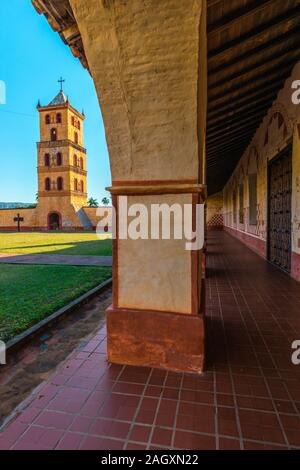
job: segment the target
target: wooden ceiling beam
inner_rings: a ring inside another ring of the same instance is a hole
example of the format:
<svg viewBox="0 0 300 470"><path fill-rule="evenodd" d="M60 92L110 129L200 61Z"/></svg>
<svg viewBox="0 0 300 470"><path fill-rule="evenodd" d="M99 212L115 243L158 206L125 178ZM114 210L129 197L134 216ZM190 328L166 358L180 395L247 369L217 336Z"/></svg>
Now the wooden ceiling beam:
<svg viewBox="0 0 300 470"><path fill-rule="evenodd" d="M227 68L231 67L245 60L248 60L258 54L265 51L277 46L290 40L294 35L297 39L299 36L299 24L296 27L279 35L275 38L269 40L252 49L242 53L227 61L223 62L223 61L214 67L209 65L208 69L210 74L212 74L220 72Z"/></svg>
<svg viewBox="0 0 300 470"><path fill-rule="evenodd" d="M230 135L224 136L221 134L215 138L206 143L206 148L207 152L214 150L220 146L224 146L241 138L250 136L254 137L257 127L253 123L251 124L250 125L246 127L240 128L231 133Z"/></svg>
<svg viewBox="0 0 300 470"><path fill-rule="evenodd" d="M241 158L245 150L248 146L249 140L243 140L245 141L241 141L239 145L237 145L225 148L221 148L213 154L212 154L208 157L210 158L206 163L206 167L207 169L216 164L220 164L221 166L221 163L225 157L226 155L226 163L228 163L228 156L238 154Z"/></svg>
<svg viewBox="0 0 300 470"><path fill-rule="evenodd" d="M232 138L235 138L244 133L249 131L254 132L257 128L257 120L256 118L251 121L247 123L243 123L239 126L237 126L231 130L226 133L222 131L222 130L217 133L216 134L209 137L208 135L207 139L207 147L211 145L220 141L223 142L227 141Z"/></svg>
<svg viewBox="0 0 300 470"><path fill-rule="evenodd" d="M219 47L212 50L208 52L208 58L214 58L231 50L237 47L241 48L242 44L249 40L259 36L264 33L278 27L294 18L299 18L300 10L300 5L298 4L293 8L288 10L257 26L253 29L223 44Z"/></svg>
<svg viewBox="0 0 300 470"><path fill-rule="evenodd" d="M253 93L248 93L241 98L238 97L238 99L232 98L223 102L222 101L220 105L216 105L212 107L208 106L208 117L217 117L223 114L231 111L236 109L240 109L247 104L255 102L261 98L269 97L276 97L278 92L278 85L277 83L269 87L264 88L257 90L256 88Z"/></svg>
<svg viewBox="0 0 300 470"><path fill-rule="evenodd" d="M224 151L231 150L231 152L233 148L240 148L243 144L248 142L248 144L253 136L253 132L248 132L250 133L245 134L243 138L237 139L239 140L232 139L228 142L220 143L214 147L210 148L211 147L208 148L206 158L207 156L207 162L208 162L214 159L219 153L223 153Z"/></svg>
<svg viewBox="0 0 300 470"><path fill-rule="evenodd" d="M248 85L253 87L254 79L258 89L259 89L259 84L257 83L261 81L265 82L272 83L273 79L278 81L281 76L283 81L290 75L291 69L291 65L284 68L285 69L278 70L276 67L276 70L269 70L268 72L264 71L264 72L255 77L251 77L251 78L243 82L239 82L238 84L232 86L228 89L217 93L218 94L212 95L208 94L209 101L216 100L236 91L238 91L246 88Z"/></svg>
<svg viewBox="0 0 300 470"><path fill-rule="evenodd" d="M261 68L266 66L267 64L274 68L276 67L281 68L281 67L291 63L291 61L295 61L299 60L300 54L300 41L293 47L288 46L280 55L275 54L268 58L263 58L257 62L250 65L230 75L222 77L221 79L215 82L208 85L208 91L219 87L224 86L224 82L229 83L238 79L242 79L246 75ZM292 54L295 53L295 55Z"/></svg>
<svg viewBox="0 0 300 470"><path fill-rule="evenodd" d="M245 18L258 12L263 9L270 6L272 4L274 4L274 0L255 0L249 1L243 6L238 8L232 12L213 23L208 25L207 32L210 36L220 32L229 27L237 21L241 19L241 18Z"/></svg>
<svg viewBox="0 0 300 470"><path fill-rule="evenodd" d="M257 107L255 111L250 114L246 113L248 114L241 113L241 115L238 113L232 118L223 121L223 122L213 125L208 125L207 128L207 135L209 138L209 136L214 134L219 131L226 132L226 130L230 130L236 125L240 125L247 122L252 119L256 118L257 115L265 114L268 109L264 106L266 105L262 105L258 107Z"/></svg>
<svg viewBox="0 0 300 470"><path fill-rule="evenodd" d="M210 153L221 146L225 146L245 137L246 138L250 137L248 136L253 136L255 132L255 128L251 127L249 127L242 130L240 130L231 135L226 138L221 138L207 143L206 147L207 153Z"/></svg>
<svg viewBox="0 0 300 470"><path fill-rule="evenodd" d="M220 115L209 119L209 114L207 121L208 126L215 124L219 122L226 122L226 120L232 116L234 116L246 113L246 112L250 114L259 106L264 106L267 110L271 106L276 96L273 92L272 97L274 98L270 98L270 96L266 96L251 102L246 105L242 106L234 106L234 108L229 111L224 112L219 114Z"/></svg>

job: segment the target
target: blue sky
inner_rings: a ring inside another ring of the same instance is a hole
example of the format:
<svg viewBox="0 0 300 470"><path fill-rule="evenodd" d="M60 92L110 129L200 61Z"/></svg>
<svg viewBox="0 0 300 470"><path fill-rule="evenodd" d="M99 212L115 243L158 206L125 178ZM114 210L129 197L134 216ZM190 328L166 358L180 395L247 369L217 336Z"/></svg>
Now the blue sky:
<svg viewBox="0 0 300 470"><path fill-rule="evenodd" d="M57 33L52 30L43 16L38 15L29 0L1 0L0 5L0 79L6 83L6 105L0 105L0 157L1 161L0 178L0 202L34 202L37 189L36 160L36 143L39 139L38 113L35 107L39 98L44 106L59 92L58 78L62 75L66 80L64 90L72 105L80 111L84 109L86 116L84 127L88 167L88 195L99 199L108 195L104 188L110 185L110 175L109 162L103 123L93 82L89 74L62 41Z"/></svg>

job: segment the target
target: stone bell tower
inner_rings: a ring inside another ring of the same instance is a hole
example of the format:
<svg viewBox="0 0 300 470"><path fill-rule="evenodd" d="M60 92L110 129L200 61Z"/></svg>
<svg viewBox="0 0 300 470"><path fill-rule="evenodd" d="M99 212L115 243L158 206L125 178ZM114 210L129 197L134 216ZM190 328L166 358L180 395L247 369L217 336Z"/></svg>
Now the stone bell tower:
<svg viewBox="0 0 300 470"><path fill-rule="evenodd" d="M87 186L86 151L83 145L83 123L85 116L72 107L68 99L65 95L62 87L64 80L60 79L60 91L47 106L41 106L39 101L37 108L40 116L40 140L37 144L38 158L38 208L39 226L50 230L81 227L80 209L87 204Z"/></svg>

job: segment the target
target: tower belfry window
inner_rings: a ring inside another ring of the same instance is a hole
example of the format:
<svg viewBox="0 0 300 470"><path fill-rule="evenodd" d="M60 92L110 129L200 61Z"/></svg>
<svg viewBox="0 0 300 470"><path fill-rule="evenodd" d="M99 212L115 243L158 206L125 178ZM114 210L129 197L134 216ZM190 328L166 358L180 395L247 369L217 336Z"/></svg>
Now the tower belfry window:
<svg viewBox="0 0 300 470"><path fill-rule="evenodd" d="M56 116L56 123L61 123L62 122L62 118L61 113L57 113Z"/></svg>
<svg viewBox="0 0 300 470"><path fill-rule="evenodd" d="M61 166L62 164L62 154L59 152L58 151L56 158L56 162L57 166Z"/></svg>
<svg viewBox="0 0 300 470"><path fill-rule="evenodd" d="M48 176L45 180L45 190L48 191L51 189L51 182L49 177Z"/></svg>
<svg viewBox="0 0 300 470"><path fill-rule="evenodd" d="M57 139L57 130L54 128L52 128L50 133L51 141L56 141Z"/></svg>
<svg viewBox="0 0 300 470"><path fill-rule="evenodd" d="M63 179L62 177L58 177L57 180L57 190L62 190L63 188Z"/></svg>

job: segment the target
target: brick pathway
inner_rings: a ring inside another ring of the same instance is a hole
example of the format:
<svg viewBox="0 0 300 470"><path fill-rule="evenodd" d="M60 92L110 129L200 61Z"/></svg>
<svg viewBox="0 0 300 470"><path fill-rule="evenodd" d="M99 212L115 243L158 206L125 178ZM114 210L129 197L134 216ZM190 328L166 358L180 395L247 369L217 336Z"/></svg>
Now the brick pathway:
<svg viewBox="0 0 300 470"><path fill-rule="evenodd" d="M206 373L200 376L125 366L109 365L106 361L105 327L101 329L70 356L27 402L26 406L0 435L0 449L236 449L275 449L300 448L300 366L293 366L290 360L292 340L300 339L300 285L270 265L224 232L210 234L207 277L208 356Z"/></svg>
<svg viewBox="0 0 300 470"><path fill-rule="evenodd" d="M111 256L71 255L55 255L33 254L24 255L18 254L6 254L0 253L0 263L17 264L27 264L50 265L65 265L88 266L112 266L112 258Z"/></svg>

